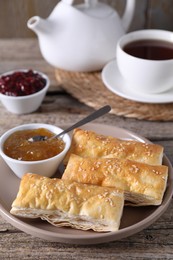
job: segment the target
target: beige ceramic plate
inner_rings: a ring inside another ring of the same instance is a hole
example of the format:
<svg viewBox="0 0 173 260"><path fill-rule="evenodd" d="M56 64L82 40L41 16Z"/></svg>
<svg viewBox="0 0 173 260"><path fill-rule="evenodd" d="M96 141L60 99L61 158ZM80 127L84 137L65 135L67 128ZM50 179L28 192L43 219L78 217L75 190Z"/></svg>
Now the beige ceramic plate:
<svg viewBox="0 0 173 260"><path fill-rule="evenodd" d="M3 161L0 157L0 164L1 168L0 175L0 212L3 218L17 228L25 232L34 236L53 241L76 244L93 244L106 242L118 240L136 233L147 227L151 224L162 215L167 208L171 200L173 191L173 174L171 165L169 161L165 155L163 163L169 167L169 172L168 185L164 197L163 202L161 206L131 207L125 207L124 210L119 231L117 232L98 233L93 231L83 231L77 230L70 228L62 228L55 227L46 222L39 219L35 220L30 220L26 219L18 218L10 214L11 205L16 196L18 189L20 181L13 173ZM145 139L133 133L120 128L109 126L94 124L89 124L83 128L93 130L99 133L107 135L111 135L120 138L130 139L137 140L143 142L150 142ZM65 125L60 127L65 128Z"/></svg>

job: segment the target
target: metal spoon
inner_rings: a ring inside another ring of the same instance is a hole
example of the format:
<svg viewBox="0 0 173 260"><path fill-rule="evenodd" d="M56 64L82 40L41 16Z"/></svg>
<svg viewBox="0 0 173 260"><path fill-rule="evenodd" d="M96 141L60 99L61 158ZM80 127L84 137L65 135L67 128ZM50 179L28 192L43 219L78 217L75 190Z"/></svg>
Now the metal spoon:
<svg viewBox="0 0 173 260"><path fill-rule="evenodd" d="M103 115L107 113L111 110L111 107L108 105L105 106L97 110L81 120L64 130L60 133L49 138L46 136L36 135L38 136L33 136L33 137L28 139L29 142L46 141L45 140L61 137L60 136L65 134L65 133L69 132L74 129L83 125L94 120Z"/></svg>

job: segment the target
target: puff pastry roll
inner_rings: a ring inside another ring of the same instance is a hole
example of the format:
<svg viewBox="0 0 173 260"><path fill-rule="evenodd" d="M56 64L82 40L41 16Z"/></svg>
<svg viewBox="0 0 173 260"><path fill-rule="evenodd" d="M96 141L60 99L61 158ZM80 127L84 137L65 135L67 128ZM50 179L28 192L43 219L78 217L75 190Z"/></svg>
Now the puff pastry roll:
<svg viewBox="0 0 173 260"><path fill-rule="evenodd" d="M124 203L124 193L114 188L102 187L91 185L82 184L56 178L52 179L35 174L26 173L22 178L17 196L12 205L11 214L13 214L21 217L32 218L41 218L56 226L69 226L78 229L85 230L92 229L99 232L112 231L116 231L119 229L120 221L122 215Z"/></svg>
<svg viewBox="0 0 173 260"><path fill-rule="evenodd" d="M124 190L125 196L125 200L129 202L133 203L137 206L148 205L160 205L162 201L163 195L165 191L167 182L168 174L168 167L163 165L155 166L150 165L133 161L127 159L107 158L86 158L80 157L76 155L71 155L69 161L62 177L63 180L67 179L73 181L90 184L113 187Z"/></svg>
<svg viewBox="0 0 173 260"><path fill-rule="evenodd" d="M145 163L153 165L161 165L162 163L163 151L163 147L159 145L153 144L144 143L136 141L130 141L118 139L110 136L106 136L98 134L92 131L85 130L79 129L74 129L73 133L71 146L64 160L64 164L66 165L68 161L70 154L74 154L78 155L82 157L111 158L121 158L128 159Z"/></svg>

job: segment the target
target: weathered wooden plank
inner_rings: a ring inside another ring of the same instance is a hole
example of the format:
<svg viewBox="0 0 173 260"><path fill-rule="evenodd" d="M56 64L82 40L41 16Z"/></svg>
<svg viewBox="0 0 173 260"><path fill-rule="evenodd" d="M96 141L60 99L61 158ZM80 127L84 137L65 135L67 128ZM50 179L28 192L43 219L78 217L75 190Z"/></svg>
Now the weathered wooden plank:
<svg viewBox="0 0 173 260"><path fill-rule="evenodd" d="M172 31L173 31L173 14L172 1L158 0L149 0L150 4L148 12L148 17L147 21L148 25L149 28L162 29L166 29Z"/></svg>
<svg viewBox="0 0 173 260"><path fill-rule="evenodd" d="M68 94L63 94L52 95L48 95L39 109L35 112L31 114L27 115L16 115L9 112L0 104L0 134L8 129L17 125L26 123L31 122L37 122L52 123L57 125L62 124L69 124L78 120L95 110L83 104L82 104ZM172 142L170 142L173 138L173 131L171 130L173 126L173 122L151 122L143 120L132 119L116 116L112 114L108 114L94 121L95 123L106 124L123 128L134 132L153 141L161 142L167 138L166 146L172 157ZM8 120L5 119L8 118Z"/></svg>
<svg viewBox="0 0 173 260"><path fill-rule="evenodd" d="M14 1L6 0L0 0L0 37L2 38L33 37L36 35L27 28L27 20L34 15L38 15L45 18L50 14L58 2L58 0L44 0L44 4L42 0L12 0ZM130 31L145 28L160 28L162 29L173 30L173 20L172 2L169 0L143 0L139 1L136 1L136 6L135 13L132 24L131 23ZM125 0L102 0L103 2L107 3L117 10L117 11L121 17L124 9ZM76 0L75 3L81 2L80 0Z"/></svg>
<svg viewBox="0 0 173 260"><path fill-rule="evenodd" d="M104 259L106 254L107 259L115 259L121 255L121 258L116 259L155 259L155 255L157 254L157 259L173 259L173 232L172 234L173 226L173 202L169 208L160 219L148 228L130 237L117 241L98 245L84 246L70 245L52 242L33 237L22 232L14 228L9 224L5 222L0 217L0 238L1 244L0 259L7 259L4 257L13 257L13 259L19 259L23 255L23 259L27 259L32 256L32 259L52 259L56 259L58 252L58 259L75 259L75 255L79 259ZM1 225L8 230L1 231ZM22 250L18 250L18 245L21 245ZM44 255L40 253L44 251ZM143 256L144 252L146 256Z"/></svg>
<svg viewBox="0 0 173 260"><path fill-rule="evenodd" d="M0 36L1 38L24 37L35 37L35 34L28 29L27 26L27 20L31 17L35 15L38 15L44 18L46 18L52 11L58 2L58 0L44 0L44 5L42 0L19 0L21 1L15 0L12 1L8 0L1 0L0 3ZM116 1L112 0L106 0L103 2L109 2L110 6L111 5L118 10L117 11L121 14L122 13L125 0L120 0ZM82 2L78 0L74 3ZM139 21L138 24L139 26Z"/></svg>
<svg viewBox="0 0 173 260"><path fill-rule="evenodd" d="M21 1L15 0L12 1L8 0L1 0L0 3L0 37L6 38L17 37L33 37L34 35L27 27L27 20L34 15L38 14L39 15L46 18L53 8L57 3L59 1L55 0L44 0L44 4L43 5L43 1L37 0L19 0Z"/></svg>
<svg viewBox="0 0 173 260"><path fill-rule="evenodd" d="M30 60L34 61L43 60L43 59L40 52L38 40L36 39L29 38L23 39L19 38L21 39L1 39L0 42L0 52L1 62L14 61L16 62L21 61Z"/></svg>

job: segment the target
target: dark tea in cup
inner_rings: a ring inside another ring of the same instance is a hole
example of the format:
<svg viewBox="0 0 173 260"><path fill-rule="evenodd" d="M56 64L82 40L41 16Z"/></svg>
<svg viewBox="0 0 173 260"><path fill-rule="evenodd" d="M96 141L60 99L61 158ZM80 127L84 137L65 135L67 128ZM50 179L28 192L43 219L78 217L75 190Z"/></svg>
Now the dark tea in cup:
<svg viewBox="0 0 173 260"><path fill-rule="evenodd" d="M145 39L147 40L141 40L133 41L124 46L124 48L123 48L125 52L133 56L144 59L153 60L166 60L173 59L173 43L165 41L155 40L149 39Z"/></svg>

